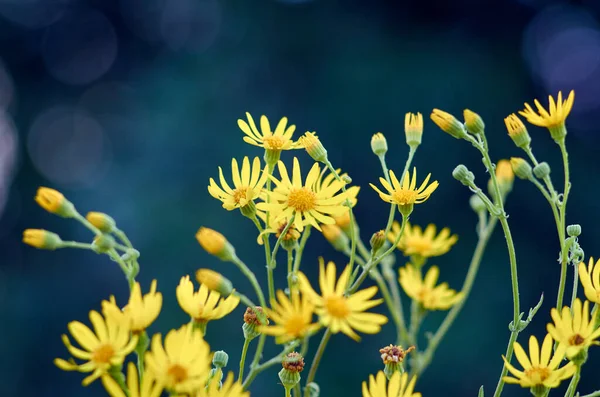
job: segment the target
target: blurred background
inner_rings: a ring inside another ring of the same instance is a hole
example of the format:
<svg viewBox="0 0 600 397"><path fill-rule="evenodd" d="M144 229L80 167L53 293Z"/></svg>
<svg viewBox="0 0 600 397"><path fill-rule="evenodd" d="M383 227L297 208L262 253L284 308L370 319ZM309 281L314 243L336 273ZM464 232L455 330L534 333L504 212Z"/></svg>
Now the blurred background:
<svg viewBox="0 0 600 397"><path fill-rule="evenodd" d="M452 168L462 162L475 172L481 187L488 182L475 149L441 132L427 117L434 106L459 115L468 107L484 117L494 160L521 154L507 136L502 119L537 97L546 105L546 95L576 89L575 105L567 123L573 186L567 222L582 224L580 241L588 256L597 255L598 230L600 87L600 3L595 0L568 2L537 0L372 1L280 0L0 0L0 358L0 396L105 396L99 381L82 391L82 374L61 372L51 362L56 357L68 357L60 338L70 320L87 321L88 312L113 293L121 303L127 298L127 285L118 267L106 258L83 250L38 251L21 243L24 228L45 228L65 238L88 242L92 236L79 224L50 215L32 201L38 185L60 189L84 214L93 209L111 214L142 254L140 280L145 291L154 277L164 295L163 311L150 332L164 332L187 321L174 296L180 277L205 266L223 271L244 293L252 290L234 267L207 255L193 237L202 224L225 234L264 284L266 278L253 224L236 212L226 212L207 192L208 177L217 175L217 165L229 169L232 157L263 156L260 149L244 144L236 122L247 111L276 120L286 115L300 132L316 130L326 147L334 165L345 169L362 188L356 213L365 240L385 225L388 209L367 185L380 177L379 163L368 147L372 133L385 132L390 146L389 166L400 170L408 152L403 133L404 112L422 112L426 119L424 137L414 162L422 174L430 171L441 186L427 203L417 207L411 219L416 224L438 223L461 236L451 253L438 259L442 276L454 289L461 286L476 239L476 217L468 205L469 192L451 177ZM481 384L492 394L501 368L512 312L508 256L498 228L485 255L472 295L416 388L426 396L475 396ZM531 333L543 338L558 284L558 242L549 207L533 185L517 180L506 205L516 244L523 311L534 305L543 291L546 299L538 315L519 340L525 343ZM332 338L317 378L323 396L360 395L360 382L381 368L378 349L394 341L391 324L378 335L365 336L360 345L341 335ZM230 369L236 370L242 343L241 327L242 306L230 316L209 326L207 337L213 350L224 349L230 353ZM551 164L555 184L562 188L562 168L558 149L545 130L530 127L535 155ZM318 233L313 233L302 267L314 280L318 256L345 263ZM256 379L250 391L257 396L282 395L275 368ZM593 349L579 388L585 394L600 388L597 373L600 349ZM423 329L434 331L444 315L438 312L427 318ZM505 387L505 396L527 396L530 392L511 385ZM311 163L304 152L297 152L304 165ZM277 276L281 286L286 276L280 266ZM270 344L266 357L278 352ZM282 159L292 161L290 151Z"/></svg>

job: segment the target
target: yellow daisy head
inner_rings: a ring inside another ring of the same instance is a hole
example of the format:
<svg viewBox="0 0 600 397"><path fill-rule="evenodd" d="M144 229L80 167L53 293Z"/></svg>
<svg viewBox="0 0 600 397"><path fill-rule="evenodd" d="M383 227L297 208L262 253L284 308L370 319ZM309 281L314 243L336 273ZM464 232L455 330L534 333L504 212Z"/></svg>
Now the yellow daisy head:
<svg viewBox="0 0 600 397"><path fill-rule="evenodd" d="M362 384L362 397L421 397L421 393L415 393L414 388L417 379L414 375L409 381L409 376L407 373L403 373L396 371L389 380L389 382L383 371L379 371L376 376L370 375L369 378L369 382L364 381Z"/></svg>
<svg viewBox="0 0 600 397"><path fill-rule="evenodd" d="M301 147L297 142L292 141L292 136L296 128L295 125L287 125L288 121L287 117L283 117L278 123L274 131L272 131L268 118L263 115L260 119L260 131L257 127L251 115L247 112L247 120L238 119L238 125L245 135L243 139L246 143L264 148L266 152L266 161L270 164L274 164L278 161L281 151L293 149Z"/></svg>
<svg viewBox="0 0 600 397"><path fill-rule="evenodd" d="M547 325L548 333L558 342L566 348L566 354L569 359L574 359L580 353L587 349L592 344L600 344L597 340L600 336L600 329L595 329L595 315L590 319L589 301L582 304L581 300L576 299L572 309L572 314L570 308L565 306L560 313L555 307L551 311L551 316L554 322Z"/></svg>
<svg viewBox="0 0 600 397"><path fill-rule="evenodd" d="M181 308L197 323L204 324L210 321L220 319L233 311L239 305L239 297L232 294L223 300L221 296L218 292L209 290L207 286L201 284L198 290L194 292L194 286L189 276L181 277L180 282L176 289L176 294L177 300Z"/></svg>
<svg viewBox="0 0 600 397"><path fill-rule="evenodd" d="M207 388L202 388L196 397L250 397L250 393L244 390L243 386L239 381L235 381L234 375L231 371L221 386L218 382L213 381Z"/></svg>
<svg viewBox="0 0 600 397"><path fill-rule="evenodd" d="M297 339L301 339L319 329L321 325L318 323L312 323L313 315L315 307L305 296L297 293L293 293L290 300L282 291L277 291L277 300L271 301L271 309L265 309L268 317L275 323L269 326L259 326L260 332L276 337L276 342L280 344L285 343Z"/></svg>
<svg viewBox="0 0 600 397"><path fill-rule="evenodd" d="M439 268L432 265L423 279L420 272L412 264L408 264L404 267L399 269L399 282L406 294L412 299L420 303L426 310L447 310L462 299L464 294L461 292L457 292L449 288L447 283L442 283L436 286L439 275Z"/></svg>
<svg viewBox="0 0 600 397"><path fill-rule="evenodd" d="M380 332L381 326L388 321L387 317L376 313L367 313L366 310L380 304L382 299L371 299L377 292L377 287L373 286L359 291L349 296L345 295L349 280L351 269L348 265L336 281L336 266L332 261L325 266L324 260L320 258L319 284L322 295L317 294L304 274L299 272L299 281L300 289L316 307L315 312L324 326L329 327L332 333L342 332L358 342L360 338L354 330L364 333L373 334Z"/></svg>
<svg viewBox="0 0 600 397"><path fill-rule="evenodd" d="M552 96L549 96L549 106L547 111L536 98L534 101L537 109L537 114L528 103L525 103L525 109L519 112L522 116L526 118L528 122L537 126L548 128L554 140L559 141L566 136L565 121L571 110L573 105L575 93L571 90L566 100L562 100L562 92L559 91L556 102Z"/></svg>
<svg viewBox="0 0 600 397"><path fill-rule="evenodd" d="M579 265L579 277L584 290L585 295L588 300L595 303L600 304L600 260L594 262L593 256L589 261L587 269L584 263L582 261Z"/></svg>
<svg viewBox="0 0 600 397"><path fill-rule="evenodd" d="M129 397L160 397L162 393L163 389L162 385L158 384L151 371L146 371L140 384L138 376L138 370L133 362L128 362L126 382L129 390ZM111 375L106 374L102 376L101 380L107 393L112 397L128 397Z"/></svg>
<svg viewBox="0 0 600 397"><path fill-rule="evenodd" d="M443 255L448 252L458 239L458 235L450 235L450 228L443 228L436 237L436 226L430 223L424 231L418 226L407 223L397 246L398 249L403 252L405 256L416 256L422 258L429 258ZM396 241L397 237L401 229L399 222L394 222L388 236L388 240L392 243Z"/></svg>
<svg viewBox="0 0 600 397"><path fill-rule="evenodd" d="M153 280L151 284L150 292L142 296L141 289L139 282L135 283L132 288L129 301L127 305L123 310L129 317L131 322L131 331L135 333L143 332L146 328L150 326L158 316L162 307L162 294L156 291L157 285L157 280Z"/></svg>
<svg viewBox="0 0 600 397"><path fill-rule="evenodd" d="M82 364L77 364L74 359L66 360L58 358L53 361L60 369L67 371L93 372L83 380L83 385L86 386L107 373L111 367L122 365L124 360L136 347L139 337L131 334L128 320L121 322L111 316L104 317L95 311L90 311L89 317L93 327L93 331L81 322L75 321L68 324L69 331L73 337L79 344L81 349L72 345L67 335L63 335L62 339L67 349L74 358L87 361Z"/></svg>
<svg viewBox="0 0 600 397"><path fill-rule="evenodd" d="M294 158L292 178L288 177L288 172L283 162L277 163L281 180L271 177L276 187L269 195L271 199L269 203L263 202L257 204L257 208L272 213L275 222L284 219L294 219L293 225L298 231L302 232L305 226L309 224L320 230L319 223L328 224L336 223L331 216L340 216L349 209L342 204L346 201L346 195L340 192L344 182L334 181L325 189L316 192L315 184L319 177L320 171L318 163L314 164L303 183L298 158Z"/></svg>
<svg viewBox="0 0 600 397"><path fill-rule="evenodd" d="M548 388L557 388L562 380L570 378L574 373L576 369L574 364L570 363L560 368L558 368L565 355L565 346L559 345L552 357L552 338L548 333L544 340L540 351L540 347L537 339L532 335L529 340L529 352L530 356L528 357L521 345L516 341L513 346L516 358L523 368L523 370L518 370L508 362L504 356L502 357L508 370L512 376L506 376L503 378L506 383L513 384L518 384L522 387L527 388L541 387Z"/></svg>
<svg viewBox="0 0 600 397"><path fill-rule="evenodd" d="M418 189L417 186L417 179L416 168L414 168L411 181L410 172L407 171L401 182L399 182L394 172L390 169L389 174L391 184L387 182L384 178L380 178L380 182L387 191L386 194L373 184L369 184L379 195L383 201L397 205L401 213L406 216L412 212L414 204L418 204L426 201L437 188L439 184L435 181L429 184L431 174L428 175Z"/></svg>
<svg viewBox="0 0 600 397"><path fill-rule="evenodd" d="M254 200L260 197L263 188L268 178L268 173L263 172L259 158L255 157L251 165L248 157L244 157L242 162L241 173L236 159L232 159L232 171L233 189L227 182L224 177L221 167L219 167L219 178L221 186L218 186L214 179L210 178L208 189L211 196L221 201L224 209L231 210L238 208L242 210L242 212L252 206Z"/></svg>
<svg viewBox="0 0 600 397"><path fill-rule="evenodd" d="M152 372L159 384L163 385L169 393L183 393L192 394L204 387L208 378L211 365L211 358L209 346L204 340L201 333L194 330L191 325L185 325L177 330L171 330L165 338L163 347L161 334L154 334L151 343L151 350L145 354L145 360L148 370Z"/></svg>

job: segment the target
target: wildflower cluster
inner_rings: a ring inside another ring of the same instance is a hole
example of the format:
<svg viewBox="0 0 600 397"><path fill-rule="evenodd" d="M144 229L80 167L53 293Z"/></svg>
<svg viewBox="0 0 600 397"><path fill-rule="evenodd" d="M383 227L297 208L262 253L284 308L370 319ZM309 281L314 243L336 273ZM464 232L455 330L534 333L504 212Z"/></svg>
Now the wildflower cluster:
<svg viewBox="0 0 600 397"><path fill-rule="evenodd" d="M475 183L475 174L459 164L451 174L474 193L469 202L477 216L478 241L461 289L456 290L440 279L440 267L429 262L441 259L459 240L446 226L440 230L433 223L423 227L408 220L434 194L440 184L428 174L421 180L411 163L423 137L423 116L407 112L404 125L408 154L401 170L389 170L385 155L391 150L383 133L373 134L370 147L382 166L378 185L370 183L374 193L389 206L389 215L369 240L370 250L363 241L355 214L360 187L352 184L352 178L330 162L327 149L315 132L308 132L294 141L295 128L284 116L273 130L267 116L261 116L258 126L250 114L237 121L245 142L264 150L261 157L231 159L231 170L218 169L218 178L209 178L207 191L228 211L237 211L256 226L257 245L264 249L265 266L247 266L237 253L234 244L219 232L202 225L195 236L206 253L233 265L251 283L252 294L241 293L223 274L231 270L221 265L217 271L205 268L196 271L197 288L188 274L182 277L175 289L177 301L191 321L162 335L148 332L162 309L162 296L154 279L145 295L136 279L140 270L139 253L111 216L95 211L83 217L61 193L41 187L35 199L46 211L80 222L95 235L91 243L65 241L55 233L34 229L24 231L24 243L42 249L81 248L105 254L120 266L130 286L130 300L118 303L113 296L102 302L101 311L90 310L91 328L75 320L66 327L79 348L64 334L63 341L72 358L54 361L61 370L85 372L84 386L99 378L109 395L157 397L165 393L175 396L250 396L248 390L255 378L273 365L282 364L278 376L286 396L319 396L320 388L316 382L320 362L330 338L342 334L359 343L363 335L374 338L391 321L395 329L395 345L388 342L379 351L383 368L361 384L363 397L421 397L415 390L417 380L431 363L436 350L468 298L488 242L498 223L502 225L510 260L513 313L508 346L495 396L501 395L505 382L529 388L534 396L545 396L563 380L572 379L566 396L574 397L588 350L600 342L600 320L597 307L600 303L600 261L583 264L584 254L577 240L582 228L565 224L566 204L570 192L565 121L574 103L573 91L566 100L550 98L549 111L536 100L537 114L529 104L520 114L534 125L546 127L563 154L566 179L562 193L555 190L548 164L535 159L526 127L515 113L504 119L509 136L530 161L517 157L494 163L490 157L483 118L466 108L463 123L449 113L434 108L430 118L453 138L467 141L479 151L489 176L484 190ZM560 246L561 281L542 346L532 334L528 355L516 339L534 318L543 301L531 309L525 320L520 310L517 259L504 203L513 189L514 176L534 183L548 202L556 222ZM229 355L223 351L212 352L205 338L209 324L231 314L241 302L246 309L240 321L243 343L237 376L223 374ZM349 257L343 267L320 257L317 282L311 281L310 263L303 256L313 228L320 232L334 249ZM575 289L569 306L563 306L568 264L574 268L588 300L579 300ZM430 311L448 312L423 345L423 320ZM280 354L263 360L266 341L279 345ZM322 339L311 361L306 358L309 340L318 336ZM286 274L284 286L275 284L277 271ZM130 354L137 355L137 363L128 362L123 373L124 364ZM406 263L396 267L396 254L406 257ZM511 365L513 352L523 370ZM250 364L245 361L252 347L254 352ZM408 300L409 312L406 316L403 299ZM378 313L380 305L385 305L387 314ZM296 151L296 155L286 159L288 151ZM255 274L264 267L266 275Z"/></svg>

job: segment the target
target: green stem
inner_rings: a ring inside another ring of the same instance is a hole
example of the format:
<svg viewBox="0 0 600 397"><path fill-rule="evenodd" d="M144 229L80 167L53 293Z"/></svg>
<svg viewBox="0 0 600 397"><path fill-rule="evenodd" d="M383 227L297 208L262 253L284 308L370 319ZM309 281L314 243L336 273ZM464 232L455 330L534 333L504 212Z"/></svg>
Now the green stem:
<svg viewBox="0 0 600 397"><path fill-rule="evenodd" d="M311 230L311 226L309 225L305 227L304 231L300 240L300 243L297 249L296 248L296 253L294 261L293 272L295 276L298 272L301 264L302 255L308 239L310 236Z"/></svg>
<svg viewBox="0 0 600 397"><path fill-rule="evenodd" d="M294 277L293 270L293 249L288 249L287 252L288 253L287 258L288 256L287 265L287 274L288 288L290 296L292 295L293 283L293 275Z"/></svg>
<svg viewBox="0 0 600 397"><path fill-rule="evenodd" d="M245 364L246 357L247 355L248 349L251 339L245 338L241 354L241 357L239 366L239 370L238 381L242 381L243 380L243 376Z"/></svg>
<svg viewBox="0 0 600 397"><path fill-rule="evenodd" d="M288 387L284 387L285 391L285 397L291 397L291 392L292 388Z"/></svg>
<svg viewBox="0 0 600 397"><path fill-rule="evenodd" d="M286 346L281 353L260 365L256 364L251 366L250 372L247 377L244 381L242 386L246 390L258 374L276 364L281 363L282 359L290 352L293 351L298 344L298 341L294 341ZM265 335L263 334L261 337Z"/></svg>
<svg viewBox="0 0 600 397"><path fill-rule="evenodd" d="M237 265L240 270L246 277L252 285L258 298L259 302L262 307L266 307L266 302L260 285L257 280L255 275L247 266L243 261L236 256L233 257L232 262Z"/></svg>
<svg viewBox="0 0 600 397"><path fill-rule="evenodd" d="M268 287L269 299L272 300L275 298L274 286L273 277L273 270L270 265L271 259L271 252L270 248L269 237L267 233L264 233L262 239L263 237L263 243L265 252L265 256L267 265L267 275ZM262 234L264 230L256 216L250 219L252 219L258 230Z"/></svg>
<svg viewBox="0 0 600 397"><path fill-rule="evenodd" d="M461 290L464 295L462 299L454 305L434 335L430 340L426 350L423 354L422 359L418 361L420 367L413 369L413 373L419 376L423 373L429 364L439 344L447 332L462 309L470 293L488 242L495 228L497 222L497 218L492 218L487 226L480 235L478 242L473 254L466 277Z"/></svg>
<svg viewBox="0 0 600 397"><path fill-rule="evenodd" d="M395 306L394 300L391 295L387 285L377 268L376 268L371 271L371 276L376 282L379 288L397 329L397 332L401 339L405 339L407 334L406 326L404 322L401 306Z"/></svg>
<svg viewBox="0 0 600 397"><path fill-rule="evenodd" d="M316 374L318 368L323 355L327 344L332 334L330 328L327 328L322 338L317 351L313 359L309 373L307 378L306 385L308 385L314 381ZM305 388L304 396L307 397L309 396L309 389Z"/></svg>
<svg viewBox="0 0 600 397"><path fill-rule="evenodd" d="M420 328L422 321L427 313L425 309L422 308L416 300L412 300L411 307L411 316L410 327L408 333L408 337L409 345L414 345L412 346L418 347L418 332Z"/></svg>
<svg viewBox="0 0 600 397"><path fill-rule="evenodd" d="M287 223L285 227L280 234L279 238L278 238L271 255L271 259L270 268L275 269L276 267L276 255L280 246L286 235L289 229L293 223L295 218L296 214L294 213Z"/></svg>
<svg viewBox="0 0 600 397"><path fill-rule="evenodd" d="M110 249L107 253L111 259L118 263L119 266L125 275L127 279L129 285L130 291L133 289L133 286L135 282L135 278L133 277L131 269L122 259L115 249Z"/></svg>
<svg viewBox="0 0 600 397"><path fill-rule="evenodd" d="M570 189L570 177L568 155L564 139L560 142L558 142L562 155L564 171L564 188L562 200L560 208L560 229L563 234L561 249L561 274L559 284L559 288L556 307L560 310L561 307L562 309L565 290L567 271L567 256L568 254L565 249L566 244L564 242L564 235L566 227L566 207Z"/></svg>
<svg viewBox="0 0 600 397"><path fill-rule="evenodd" d="M74 241L62 241L60 248L68 248L87 249L92 249L92 245L87 243L82 243Z"/></svg>
<svg viewBox="0 0 600 397"><path fill-rule="evenodd" d="M113 367L109 372L110 376L115 380L123 392L128 396L130 395L130 392L127 386L125 381L125 377L121 370L116 368L117 367Z"/></svg>
<svg viewBox="0 0 600 397"><path fill-rule="evenodd" d="M598 391L595 391L589 394L582 396L580 397L600 397L600 390L596 390Z"/></svg>
<svg viewBox="0 0 600 397"><path fill-rule="evenodd" d="M116 229L114 232L115 235L129 248L133 248L133 246L129 239L123 231L119 229Z"/></svg>
<svg viewBox="0 0 600 397"><path fill-rule="evenodd" d="M400 180L402 180L408 171L409 168L412 162L414 155L416 151L416 147L411 147L409 151L409 154Z"/></svg>
<svg viewBox="0 0 600 397"><path fill-rule="evenodd" d="M565 392L565 397L573 397L575 394L578 384L580 380L581 370L581 366L577 366L576 372L575 373L570 383L566 393Z"/></svg>
<svg viewBox="0 0 600 397"><path fill-rule="evenodd" d="M573 264L573 278L574 276L571 300L570 308L571 306L571 311L573 311L574 303L577 296L579 280L578 271L578 266L577 264Z"/></svg>
<svg viewBox="0 0 600 397"><path fill-rule="evenodd" d="M94 233L97 236L101 235L102 233L100 230L90 223L87 219L77 212L74 213L76 214L72 217L81 223L88 229Z"/></svg>

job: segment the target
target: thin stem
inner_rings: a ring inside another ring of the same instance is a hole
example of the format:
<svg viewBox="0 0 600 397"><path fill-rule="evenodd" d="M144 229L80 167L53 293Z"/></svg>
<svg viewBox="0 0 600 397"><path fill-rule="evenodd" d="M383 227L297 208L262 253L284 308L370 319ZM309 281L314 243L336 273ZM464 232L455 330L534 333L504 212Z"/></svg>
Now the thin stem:
<svg viewBox="0 0 600 397"><path fill-rule="evenodd" d="M94 233L97 236L101 235L102 233L100 230L90 223L87 219L77 212L76 212L74 216L72 217L81 223L88 229Z"/></svg>
<svg viewBox="0 0 600 397"><path fill-rule="evenodd" d="M288 249L287 252L287 274L288 288L290 296L292 295L293 291L293 260L293 249Z"/></svg>
<svg viewBox="0 0 600 397"><path fill-rule="evenodd" d="M246 390L258 374L276 364L281 363L284 356L295 349L299 342L295 341L286 346L281 353L260 365L256 364L251 365L250 372L247 377L244 381L242 386Z"/></svg>
<svg viewBox="0 0 600 397"><path fill-rule="evenodd" d="M133 248L133 246L131 242L124 232L122 230L118 229L117 228L114 232L115 235L129 248Z"/></svg>
<svg viewBox="0 0 600 397"><path fill-rule="evenodd" d="M305 227L304 231L300 240L300 243L297 249L296 248L296 253L294 261L293 272L295 276L299 270L304 249L306 245L307 241L310 236L311 230L311 226L309 225Z"/></svg>
<svg viewBox="0 0 600 397"><path fill-rule="evenodd" d="M133 276L132 278L132 273L130 268L122 259L115 249L110 249L107 253L111 259L118 263L119 266L125 275L127 279L129 285L130 291L133 289L133 284L134 286L135 280Z"/></svg>
<svg viewBox="0 0 600 397"><path fill-rule="evenodd" d="M387 285L379 272L377 268L376 268L371 271L371 276L376 282L379 288L390 313L394 322L396 326L398 335L403 339L406 337L406 326L404 323L403 315L398 312L402 310L401 306L396 307L389 290Z"/></svg>
<svg viewBox="0 0 600 397"><path fill-rule="evenodd" d="M577 264L573 264L573 286L572 291L571 302L570 307L572 312L573 309L575 300L577 297L578 287L579 281L578 270L578 266Z"/></svg>
<svg viewBox="0 0 600 397"><path fill-rule="evenodd" d="M414 155L416 151L416 147L411 147L409 151L409 154L402 174L401 179L402 180L408 171L409 168L412 162Z"/></svg>
<svg viewBox="0 0 600 397"><path fill-rule="evenodd" d="M416 300L412 300L411 307L411 316L410 327L408 333L408 338L409 344L418 347L418 332L420 328L422 322L427 312L420 305Z"/></svg>
<svg viewBox="0 0 600 397"><path fill-rule="evenodd" d="M272 300L275 298L274 286L273 277L273 270L270 265L271 259L271 252L270 248L269 237L267 233L264 233L262 237L265 252L265 256L267 265L267 275L268 287L269 299ZM250 219L252 219L258 230L262 234L264 230L256 216Z"/></svg>
<svg viewBox="0 0 600 397"><path fill-rule="evenodd" d="M82 243L74 241L62 241L60 248L72 248L83 249L87 249L91 250L92 249L92 245L88 243Z"/></svg>
<svg viewBox="0 0 600 397"><path fill-rule="evenodd" d="M580 397L600 397L600 390L596 390L598 391L595 391L589 394L582 396Z"/></svg>
<svg viewBox="0 0 600 397"><path fill-rule="evenodd" d="M420 367L413 369L413 373L420 376L428 366L439 344L454 321L462 309L469 296L488 242L494 230L497 223L497 218L492 218L487 226L480 235L478 242L473 254L466 277L461 290L464 295L462 299L454 305L434 335L430 340L426 350L423 354L422 358L418 362Z"/></svg>
<svg viewBox="0 0 600 397"><path fill-rule="evenodd" d="M284 387L285 391L285 397L291 397L291 392L292 388L288 387Z"/></svg>
<svg viewBox="0 0 600 397"><path fill-rule="evenodd" d="M273 270L276 266L276 255L280 246L286 235L289 229L293 223L295 218L296 214L294 213L280 234L279 238L278 238L271 255L271 261L270 266Z"/></svg>
<svg viewBox="0 0 600 397"><path fill-rule="evenodd" d="M561 249L561 274L559 284L559 289L557 299L557 308L560 309L563 305L563 300L565 291L567 267L567 252L565 252L564 234L566 226L566 206L570 190L570 177L568 155L564 139L560 142L558 142L562 155L564 171L564 188L562 200L560 207L560 229L563 234Z"/></svg>
<svg viewBox="0 0 600 397"><path fill-rule="evenodd" d="M321 360L327 344L332 334L330 328L327 328L322 338L317 351L314 358L307 378L306 385L307 385L313 382L315 378L317 370ZM304 396L307 397L309 396L309 389L305 388Z"/></svg>
<svg viewBox="0 0 600 397"><path fill-rule="evenodd" d="M232 262L237 265L240 270L246 277L252 285L258 298L259 302L262 307L266 307L266 303L263 292L257 280L255 275L247 266L243 261L236 256L233 257Z"/></svg>
<svg viewBox="0 0 600 397"><path fill-rule="evenodd" d="M242 381L243 380L243 376L245 364L248 348L250 344L251 339L247 338L245 338L241 354L241 357L239 366L239 370L238 381Z"/></svg>
<svg viewBox="0 0 600 397"><path fill-rule="evenodd" d="M565 397L573 397L575 394L578 384L580 380L581 371L581 367L579 364L576 369L576 371L570 383L566 393L565 392Z"/></svg>

